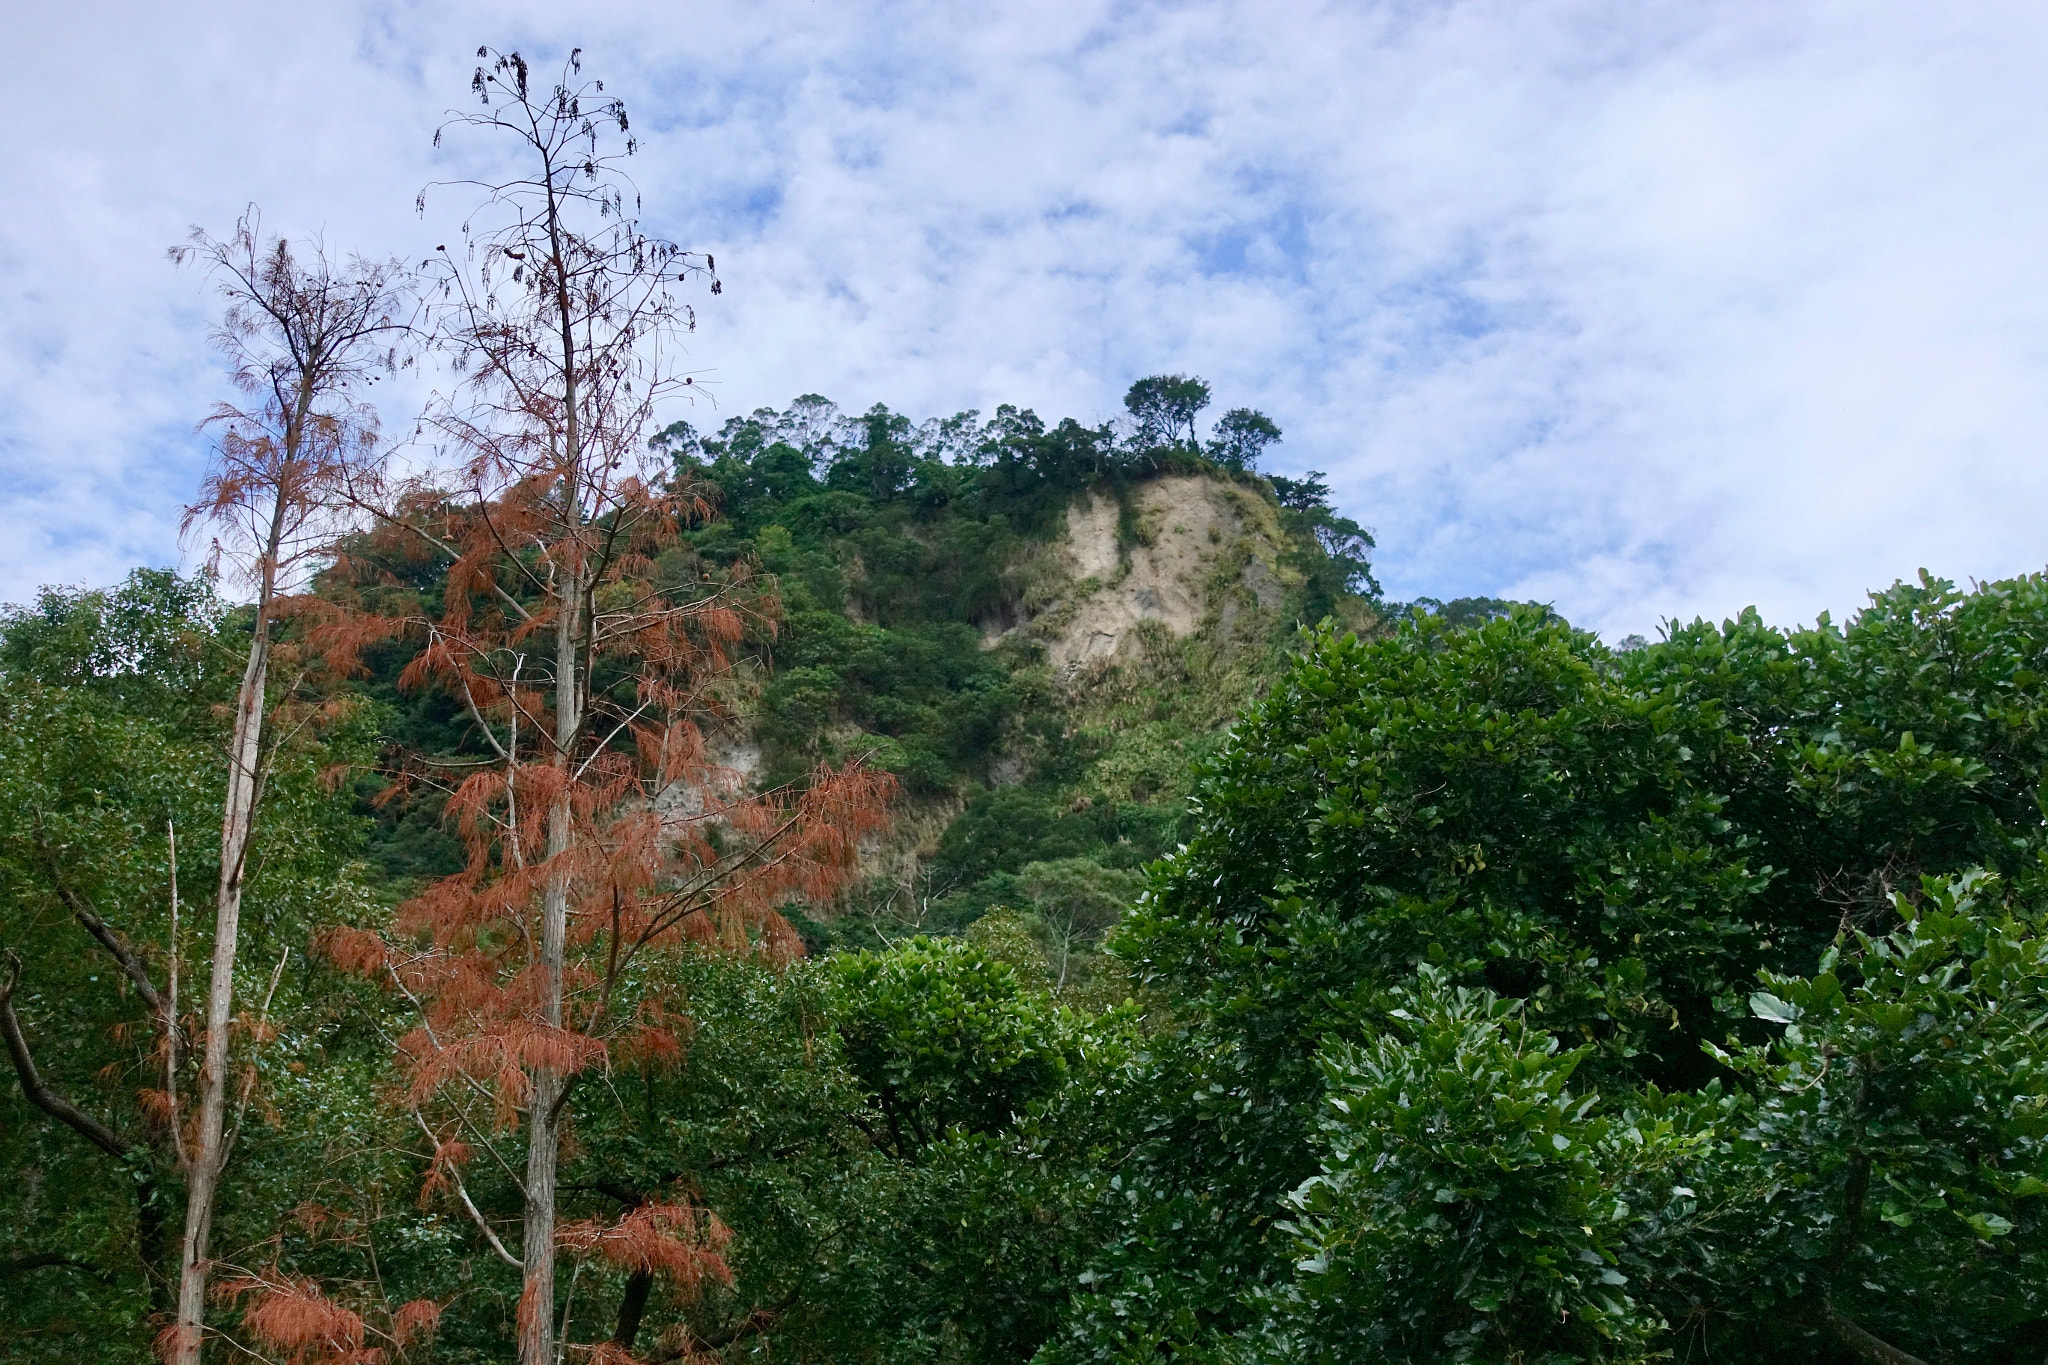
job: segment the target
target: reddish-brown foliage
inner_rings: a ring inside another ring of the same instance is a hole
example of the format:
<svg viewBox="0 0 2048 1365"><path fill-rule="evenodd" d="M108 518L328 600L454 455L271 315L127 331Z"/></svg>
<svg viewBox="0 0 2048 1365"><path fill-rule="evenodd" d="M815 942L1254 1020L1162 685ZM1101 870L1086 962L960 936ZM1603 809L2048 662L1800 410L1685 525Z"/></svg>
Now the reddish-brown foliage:
<svg viewBox="0 0 2048 1365"><path fill-rule="evenodd" d="M454 1139L437 1142L429 1166L428 1174L422 1186L420 1200L422 1207L426 1207L437 1193L454 1188L462 1167L473 1153L470 1145Z"/></svg>
<svg viewBox="0 0 2048 1365"><path fill-rule="evenodd" d="M387 960L386 946L382 937L374 932L347 926L339 926L322 931L315 938L315 947L342 970L359 974L381 972Z"/></svg>
<svg viewBox="0 0 2048 1365"><path fill-rule="evenodd" d="M310 1278L287 1276L273 1267L260 1273L221 1280L213 1288L214 1297L225 1304L247 1299L242 1319L244 1328L260 1345L282 1353L290 1365L381 1365L386 1353L380 1348L365 1345L366 1325L361 1315L327 1298Z"/></svg>
<svg viewBox="0 0 2048 1365"><path fill-rule="evenodd" d="M690 940L784 962L801 954L801 942L775 907L793 902L825 903L853 870L860 841L878 830L890 785L887 776L856 769L819 772L804 790L756 797L736 793L701 803L691 815L625 804L607 813L585 787L572 792L580 841L551 860L541 855L543 832L516 813L495 824L458 808L472 847L472 865L401 906L392 942L360 930L331 930L322 940L327 956L349 970L385 977L416 1001L421 1023L400 1041L409 1104L420 1105L452 1083L475 1080L494 1094L498 1122L509 1125L527 1098L527 1073L542 1066L570 1076L618 1055L664 1059L678 1057L688 1020L647 999L622 1012L615 1006L620 973L641 953ZM533 916L551 876L569 883L563 1024L547 1021L544 978L528 954L540 929ZM489 777L513 809L529 785L518 771ZM553 786L542 771L527 805L543 808Z"/></svg>
<svg viewBox="0 0 2048 1365"><path fill-rule="evenodd" d="M377 1337L401 1350L434 1334L442 1311L440 1304L424 1299L407 1302L391 1312L385 1330L374 1329L363 1314L327 1296L311 1278L289 1274L274 1265L255 1272L221 1280L213 1287L213 1297L224 1303L243 1302L242 1327L257 1344L282 1355L289 1365L383 1365L390 1355L386 1347L371 1343Z"/></svg>
<svg viewBox="0 0 2048 1365"><path fill-rule="evenodd" d="M675 1058L688 1024L646 997L647 957L697 944L784 961L802 950L779 905L826 902L855 870L859 843L879 829L891 780L858 767L817 772L797 789L758 795L713 759L704 728L719 719L746 639L772 630L775 596L743 567L707 571L683 536L715 512L704 490L673 479L644 443L659 398L694 391L672 368L671 347L695 322L676 290L698 276L718 291L711 260L642 233L625 209L628 185L599 143L602 124L626 130L625 110L570 59L552 92L534 87L522 56L483 51L473 86L481 108L453 121L508 139L526 160L522 176L492 187L458 250L440 255L424 328L461 382L425 419L443 445L437 484L354 492L381 520L332 565L328 607L308 622L307 641L336 669L353 668L369 643L404 637L414 648L399 685L439 691L467 716L467 754L399 763L392 800L423 787L440 791L467 865L402 906L382 946L331 935L329 955L402 993L419 1020L398 1044L402 1098L435 1146L425 1193L451 1192L501 1259L522 1267L518 1354L525 1365L553 1365L554 1251L561 1241L694 1282L725 1275L717 1224L685 1205L660 1205L608 1227L555 1228L559 1162L575 1158L565 1127L577 1079L619 1057ZM492 1126L526 1137L521 1255L515 1257L463 1190L454 1133L496 1153Z"/></svg>
<svg viewBox="0 0 2048 1365"><path fill-rule="evenodd" d="M557 1245L572 1253L596 1254L619 1269L661 1276L693 1296L707 1280L730 1287L734 1276L722 1252L732 1237L729 1229L711 1212L687 1204L649 1203L630 1210L616 1221L590 1220L564 1224L557 1232Z"/></svg>
<svg viewBox="0 0 2048 1365"><path fill-rule="evenodd" d="M410 633L420 646L400 677L406 687L439 689L465 708L491 759L451 768L413 760L393 792L421 783L443 790L445 814L467 851L466 867L403 904L387 938L352 928L328 931L321 946L342 968L384 978L417 1004L420 1024L400 1041L407 1103L418 1108L453 1087L490 1096L496 1125L516 1125L537 1071L570 1077L617 1056L674 1059L688 1023L642 1001L618 1009L619 976L640 954L689 941L785 961L801 954L801 942L776 907L827 903L854 869L860 844L880 829L892 779L859 767L818 771L796 789L757 795L712 758L704 734L747 632L771 627L774 599L741 576L716 579L658 573L658 558L684 527L712 515L702 496L611 473L619 459L581 469L590 505L574 512L561 502L569 472L519 443L495 438L468 469L480 498L466 507L419 489L335 571L338 596L355 590L361 611L337 611L313 633L339 668L366 642ZM441 556L448 579L438 617L371 617L395 566L416 566L423 546ZM564 961L557 969L537 956L550 889L565 898ZM569 599L548 575L572 569L588 586ZM564 612L581 612L581 628L565 641L557 628ZM580 679L580 696L554 685L564 669ZM577 712L565 735L561 706Z"/></svg>
<svg viewBox="0 0 2048 1365"><path fill-rule="evenodd" d="M431 1300L421 1299L406 1303L393 1313L390 1334L395 1345L402 1350L415 1341L432 1336L437 1329L442 1310L441 1305Z"/></svg>

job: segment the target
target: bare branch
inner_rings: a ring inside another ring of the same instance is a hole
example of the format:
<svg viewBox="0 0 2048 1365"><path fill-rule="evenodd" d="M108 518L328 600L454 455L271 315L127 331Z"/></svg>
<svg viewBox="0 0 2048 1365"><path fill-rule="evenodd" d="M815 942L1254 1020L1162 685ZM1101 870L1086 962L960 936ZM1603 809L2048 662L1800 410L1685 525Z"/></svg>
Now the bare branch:
<svg viewBox="0 0 2048 1365"><path fill-rule="evenodd" d="M1815 1306L1816 1316L1835 1340L1858 1358L1874 1365L1928 1365L1925 1361L1881 1339L1838 1312L1824 1292Z"/></svg>
<svg viewBox="0 0 2048 1365"><path fill-rule="evenodd" d="M13 1005L13 998L20 980L23 965L18 955L9 949L6 954L10 966L4 986L0 986L0 1033L4 1038L12 1063L28 1100L76 1131L108 1154L117 1158L126 1156L133 1147L110 1128L80 1110L45 1085L34 1064Z"/></svg>
<svg viewBox="0 0 2048 1365"><path fill-rule="evenodd" d="M137 989L153 1013L161 1017L165 1010L165 1002L140 959L116 933L95 913L90 904L53 870L53 884L57 894L83 928L106 949Z"/></svg>
<svg viewBox="0 0 2048 1365"><path fill-rule="evenodd" d="M459 1172L450 1162L448 1170L461 1203L496 1255L506 1264L515 1269L522 1269L522 1261L511 1254L476 1206L468 1192ZM410 1112L420 1129L437 1152L442 1145L415 1107Z"/></svg>

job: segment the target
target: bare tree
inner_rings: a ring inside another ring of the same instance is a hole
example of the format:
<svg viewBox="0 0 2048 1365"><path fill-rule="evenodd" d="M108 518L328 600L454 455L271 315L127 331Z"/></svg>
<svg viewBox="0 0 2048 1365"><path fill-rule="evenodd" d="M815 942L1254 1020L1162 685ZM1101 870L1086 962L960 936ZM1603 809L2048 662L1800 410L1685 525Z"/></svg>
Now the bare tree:
<svg viewBox="0 0 2048 1365"><path fill-rule="evenodd" d="M1059 948L1056 989L1066 987L1072 956L1097 942L1105 932L1119 922L1126 908L1135 901L1143 879L1134 871L1104 867L1088 859L1072 858L1027 864L1019 875L1027 897Z"/></svg>
<svg viewBox="0 0 2048 1365"><path fill-rule="evenodd" d="M235 1132L227 1123L227 1089L237 947L248 849L274 743L265 735L274 690L287 708L298 702L296 678L278 690L270 679L278 626L295 604L303 575L325 555L350 514L346 493L376 458L377 422L362 393L377 371L392 366L411 279L395 262L331 261L318 244L297 252L282 238L266 237L253 209L224 240L195 229L188 243L169 252L174 262L195 264L212 274L228 304L214 340L229 358L244 402L221 404L204 425L217 433L216 451L197 502L186 510L185 529L211 527L213 558L255 595L251 636L230 730L213 947L193 1123L178 1152L188 1191L176 1315L162 1346L173 1365L196 1365L201 1351L213 1213Z"/></svg>
<svg viewBox="0 0 2048 1365"><path fill-rule="evenodd" d="M454 182L481 193L456 247L438 247L426 303L432 339L461 381L428 415L450 458L432 477L376 496L384 529L362 547L357 568L408 541L448 565L437 615L359 621L355 641L403 628L423 645L401 683L439 686L463 705L494 758L445 773L416 763L412 778L442 784L469 853L468 866L399 910L397 941L343 931L329 940L335 959L382 977L418 1010L419 1027L399 1044L414 1119L437 1148L429 1188L452 1189L497 1255L522 1273L517 1335L521 1365L556 1365L556 1255L639 1247L631 1270L670 1274L686 1287L725 1275L717 1219L678 1196L649 1203L612 1228L556 1224L564 1110L577 1077L619 1046L658 1046L675 1026L657 1005L623 1003L619 986L635 957L693 937L793 953L798 940L773 909L791 896L825 897L853 871L857 839L877 826L888 779L856 769L816 775L802 790L751 797L718 775L698 725L763 594L743 584L665 570L661 552L713 509L693 488L672 485L644 442L657 401L696 389L675 367L676 342L696 321L680 290L695 280L718 292L712 259L641 232L621 160L635 149L624 104L581 76L579 50L550 85L535 84L523 56L479 48L474 109L449 122L513 145L522 173L504 180ZM510 1127L525 1138L522 1225L515 1252L467 1198L454 1152L497 1149L492 1130ZM490 1113L472 1116L468 1106L488 1095Z"/></svg>

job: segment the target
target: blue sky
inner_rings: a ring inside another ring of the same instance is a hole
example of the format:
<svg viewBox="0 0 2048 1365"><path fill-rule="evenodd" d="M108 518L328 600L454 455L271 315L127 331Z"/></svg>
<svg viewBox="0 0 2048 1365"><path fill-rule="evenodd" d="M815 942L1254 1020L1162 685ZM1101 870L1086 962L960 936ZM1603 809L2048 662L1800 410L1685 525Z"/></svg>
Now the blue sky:
<svg viewBox="0 0 2048 1365"><path fill-rule="evenodd" d="M199 24L164 7L83 2L17 19L16 106L30 126L0 151L15 210L0 219L0 597L22 600L42 581L93 582L182 557L174 527L204 455L191 427L226 390L206 341L209 295L162 254L194 222L221 232L253 200L274 229L415 260L452 231L453 195L414 216L413 194L480 153L458 141L430 150L439 112L461 102L480 41L555 59L573 44L629 103L646 144L636 170L652 226L718 255L726 293L703 304L689 361L717 380L718 411L677 412L700 424L809 392L922 417L1015 401L1049 417L1109 417L1132 378L1162 371L1205 375L1223 406L1258 406L1286 429L1275 470L1325 469L1344 508L1379 532L1381 577L1392 594L1533 596L1612 636L1754 603L1780 622L1854 609L1865 591L1925 567L1960 580L2034 571L2048 559L2048 137L2048 9L2023 4L1565 3L856 5L851 3L210 5ZM419 394L390 395L392 431Z"/></svg>

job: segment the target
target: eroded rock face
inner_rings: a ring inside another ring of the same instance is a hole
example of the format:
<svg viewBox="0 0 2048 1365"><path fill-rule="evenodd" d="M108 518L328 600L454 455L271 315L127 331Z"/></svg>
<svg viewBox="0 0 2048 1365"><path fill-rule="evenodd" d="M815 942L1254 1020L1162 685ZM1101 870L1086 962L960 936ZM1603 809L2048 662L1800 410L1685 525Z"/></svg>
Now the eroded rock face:
<svg viewBox="0 0 2048 1365"><path fill-rule="evenodd" d="M1178 671L1180 694L1200 693L1204 715L1155 727L1222 725L1251 693L1247 665L1263 658L1300 577L1285 561L1286 546L1275 507L1257 493L1216 475L1160 477L1130 488L1123 503L1110 493L1078 497L1067 509L1063 536L1051 543L1035 543L1016 569L1025 590L979 624L986 648L1017 640L1040 645L1057 684L1066 723L1103 733L1127 722L1090 707L1116 707L1120 688L1156 680L1162 668ZM967 805L964 792L901 796L888 831L864 842L858 852L863 879L894 887L905 906L934 894L928 867L947 828ZM1184 755L1140 726L1119 754L1087 779L1101 791L1142 802L1183 766ZM707 756L720 769L709 778L746 789L761 780L762 754L746 720L707 733ZM1025 741L993 756L986 777L992 787L1028 782L1038 753ZM658 808L678 821L699 817L706 808L705 792L680 788L664 793ZM838 744L858 736L850 727L827 736Z"/></svg>
<svg viewBox="0 0 2048 1365"><path fill-rule="evenodd" d="M704 758L709 767L694 781L676 782L662 789L652 800L652 807L667 820L688 821L701 817L709 806L756 787L763 765L763 753L749 728L737 726L713 726L704 737Z"/></svg>
<svg viewBox="0 0 2048 1365"><path fill-rule="evenodd" d="M1136 535L1119 545L1120 506L1113 498L1098 494L1077 501L1068 510L1063 564L1071 584L1059 603L1024 628L1045 643L1048 661L1057 674L1070 674L1085 665L1127 654L1140 624L1154 621L1176 637L1185 637L1213 623L1229 630L1247 609L1270 611L1281 605L1284 595L1277 528L1269 509L1253 495L1217 478L1185 476L1156 479L1135 489Z"/></svg>

